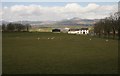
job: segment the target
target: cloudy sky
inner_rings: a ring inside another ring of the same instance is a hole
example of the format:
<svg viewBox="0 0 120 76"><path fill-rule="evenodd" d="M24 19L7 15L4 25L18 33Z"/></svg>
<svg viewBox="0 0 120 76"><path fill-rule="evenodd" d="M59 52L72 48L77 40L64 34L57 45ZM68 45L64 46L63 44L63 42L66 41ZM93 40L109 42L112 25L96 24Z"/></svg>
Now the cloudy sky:
<svg viewBox="0 0 120 76"><path fill-rule="evenodd" d="M46 21L51 20L53 21L65 19L70 19L74 17L78 17L84 19L98 19L103 18L109 16L109 14L116 12L118 8L117 2L3 2L2 5L2 10L0 10L0 15L2 15L2 20L11 21L27 20L32 21Z"/></svg>

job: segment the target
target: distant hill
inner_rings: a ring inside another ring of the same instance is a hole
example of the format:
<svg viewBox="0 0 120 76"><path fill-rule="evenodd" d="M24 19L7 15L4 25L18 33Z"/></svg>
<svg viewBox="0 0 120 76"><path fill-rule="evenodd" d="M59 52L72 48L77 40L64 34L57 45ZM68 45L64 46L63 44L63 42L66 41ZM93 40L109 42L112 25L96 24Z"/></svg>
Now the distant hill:
<svg viewBox="0 0 120 76"><path fill-rule="evenodd" d="M49 21L15 21L12 23L20 23L25 24L29 24L33 26L47 27L54 27L58 26L56 27L63 26L88 26L92 25L96 22L100 20L96 19L82 19L77 17L73 17L75 18L60 20L62 21L51 21L53 20ZM2 20L4 21L0 21L1 25L2 23L7 24L11 22L6 21Z"/></svg>
<svg viewBox="0 0 120 76"><path fill-rule="evenodd" d="M2 20L1 22L0 20L0 24L1 26L3 22L3 24L8 24L9 22Z"/></svg>
<svg viewBox="0 0 120 76"><path fill-rule="evenodd" d="M92 25L99 20L95 19L91 20L93 19L81 19L76 17L68 20L63 20L56 23L56 24L63 25Z"/></svg>

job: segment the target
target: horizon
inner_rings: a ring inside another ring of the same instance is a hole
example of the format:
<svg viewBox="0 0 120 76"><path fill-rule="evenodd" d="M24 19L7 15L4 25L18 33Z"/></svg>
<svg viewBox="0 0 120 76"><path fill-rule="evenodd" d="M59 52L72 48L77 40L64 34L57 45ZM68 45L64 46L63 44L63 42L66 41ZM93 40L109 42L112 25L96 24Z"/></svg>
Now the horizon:
<svg viewBox="0 0 120 76"><path fill-rule="evenodd" d="M84 18L75 17L68 19L56 20L48 20L42 21L38 20L38 21L43 22L50 21L54 21L58 22L61 21L70 20L75 18L79 18L81 20L85 20L83 19L88 20L101 20L99 19L90 19ZM0 20L0 21L13 22L26 21L30 21L37 22L37 20L33 21L35 20L24 20L12 21Z"/></svg>

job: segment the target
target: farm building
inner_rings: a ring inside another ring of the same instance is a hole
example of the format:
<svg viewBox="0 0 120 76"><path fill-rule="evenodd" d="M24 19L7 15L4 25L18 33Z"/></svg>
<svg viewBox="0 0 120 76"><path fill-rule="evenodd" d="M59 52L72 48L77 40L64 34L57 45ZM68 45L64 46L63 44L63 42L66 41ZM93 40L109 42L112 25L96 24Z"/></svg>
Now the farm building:
<svg viewBox="0 0 120 76"><path fill-rule="evenodd" d="M52 29L52 32L56 33L60 33L60 29Z"/></svg>
<svg viewBox="0 0 120 76"><path fill-rule="evenodd" d="M83 28L79 29L69 29L68 34L87 34L85 35L89 34L89 32L88 28Z"/></svg>
<svg viewBox="0 0 120 76"><path fill-rule="evenodd" d="M88 28L81 28L80 32L81 30L81 34L89 34L89 32Z"/></svg>
<svg viewBox="0 0 120 76"><path fill-rule="evenodd" d="M68 34L80 34L80 29L69 29Z"/></svg>
<svg viewBox="0 0 120 76"><path fill-rule="evenodd" d="M68 33L68 32L70 28L61 28L61 32L64 33Z"/></svg>

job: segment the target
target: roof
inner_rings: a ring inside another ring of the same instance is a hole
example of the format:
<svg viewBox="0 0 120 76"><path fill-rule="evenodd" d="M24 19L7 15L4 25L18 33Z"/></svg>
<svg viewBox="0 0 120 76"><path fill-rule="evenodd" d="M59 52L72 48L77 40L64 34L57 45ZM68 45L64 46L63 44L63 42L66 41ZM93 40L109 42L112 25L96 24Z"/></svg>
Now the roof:
<svg viewBox="0 0 120 76"><path fill-rule="evenodd" d="M52 32L60 32L60 29L52 29Z"/></svg>
<svg viewBox="0 0 120 76"><path fill-rule="evenodd" d="M69 31L77 31L84 30L88 30L88 28L82 28L80 29L69 29Z"/></svg>
<svg viewBox="0 0 120 76"><path fill-rule="evenodd" d="M88 30L88 28L81 28L81 30Z"/></svg>
<svg viewBox="0 0 120 76"><path fill-rule="evenodd" d="M81 29L69 29L69 31L79 31Z"/></svg>
<svg viewBox="0 0 120 76"><path fill-rule="evenodd" d="M54 30L61 30L59 29L51 29Z"/></svg>

